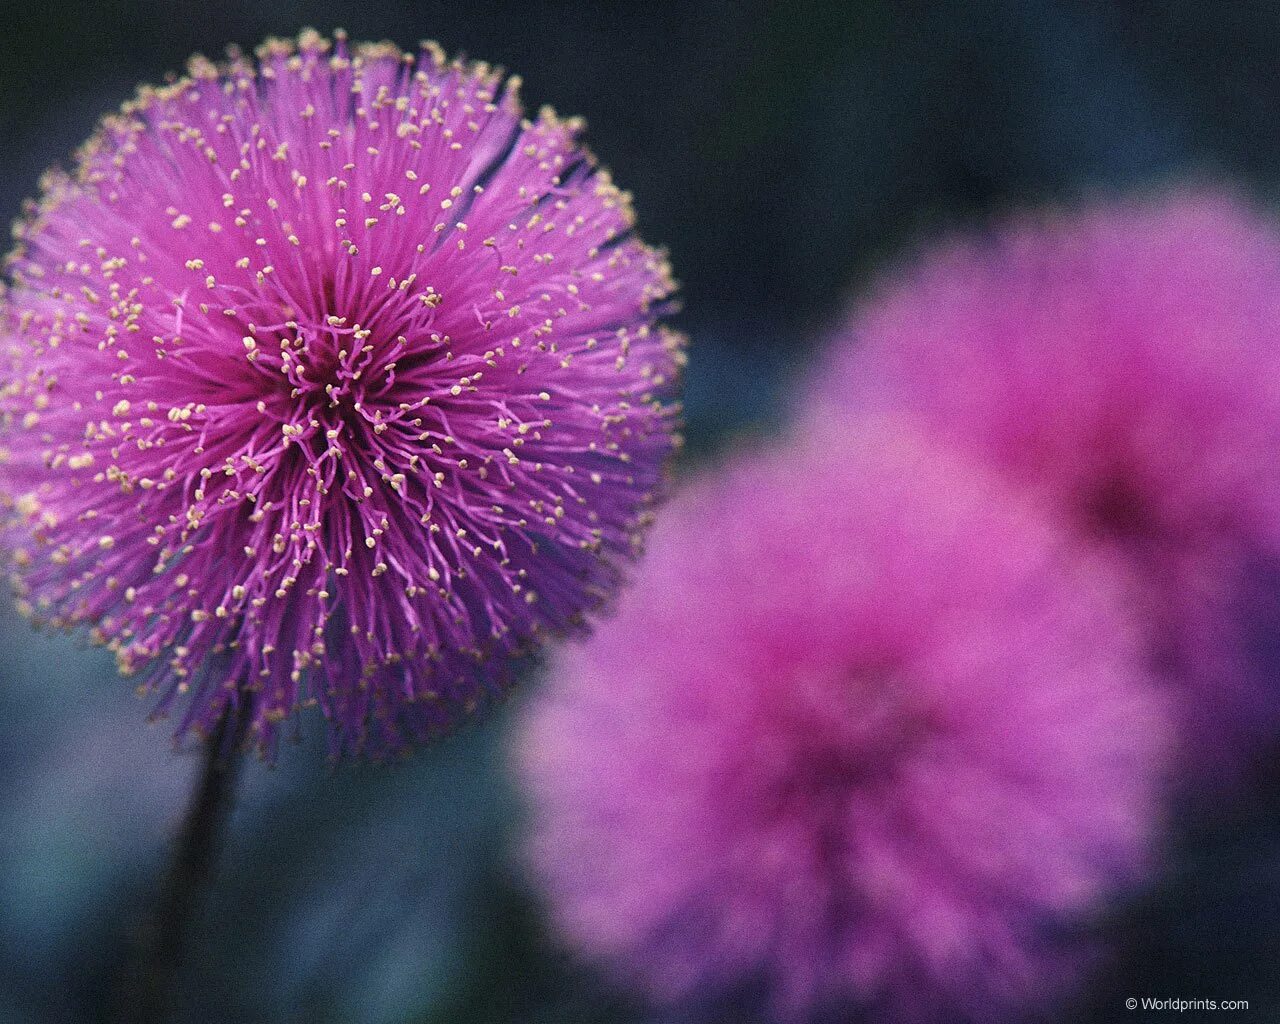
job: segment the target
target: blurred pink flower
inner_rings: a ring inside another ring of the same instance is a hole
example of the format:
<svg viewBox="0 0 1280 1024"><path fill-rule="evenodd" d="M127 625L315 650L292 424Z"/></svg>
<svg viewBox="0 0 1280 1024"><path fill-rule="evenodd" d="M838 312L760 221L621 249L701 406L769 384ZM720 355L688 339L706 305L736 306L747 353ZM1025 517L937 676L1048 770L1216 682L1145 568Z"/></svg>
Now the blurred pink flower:
<svg viewBox="0 0 1280 1024"><path fill-rule="evenodd" d="M942 245L882 284L854 314L817 381L816 418L845 407L906 409L944 438L987 459L1066 518L1074 530L1119 558L1128 571L1132 600L1152 628L1151 659L1179 693L1188 754L1212 776L1229 777L1280 724L1280 316L1280 232L1225 192L1185 190L1066 214L1027 215L986 235Z"/></svg>
<svg viewBox="0 0 1280 1024"><path fill-rule="evenodd" d="M1161 786L1166 733L1162 706L1141 665L1138 638L1106 570L980 472L947 460L907 434L882 425L825 433L759 458L743 458L691 487L659 520L637 583L589 644L563 652L522 722L514 757L532 802L531 864L565 936L581 950L613 965L659 1000L681 1002L755 992L777 1020L794 1021L862 1004L893 1020L998 1020L1058 991L1074 977L1081 949L1068 936L1146 863Z"/></svg>

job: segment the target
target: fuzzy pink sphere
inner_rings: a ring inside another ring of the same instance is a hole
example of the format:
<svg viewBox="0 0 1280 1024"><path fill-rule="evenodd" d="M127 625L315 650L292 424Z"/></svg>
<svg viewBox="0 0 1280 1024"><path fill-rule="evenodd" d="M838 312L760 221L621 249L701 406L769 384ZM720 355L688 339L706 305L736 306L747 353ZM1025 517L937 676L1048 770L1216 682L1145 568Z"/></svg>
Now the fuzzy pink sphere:
<svg viewBox="0 0 1280 1024"><path fill-rule="evenodd" d="M1026 216L988 235L943 245L883 284L856 312L818 383L820 419L834 406L905 408L949 441L971 449L1048 503L1080 533L1119 558L1129 571L1132 599L1152 626L1151 659L1178 692L1189 753L1210 774L1231 774L1248 750L1275 734L1280 721L1276 650L1280 622L1274 594L1280 569L1280 232L1239 201L1220 193L1183 191L1156 198L1094 207L1076 214Z"/></svg>
<svg viewBox="0 0 1280 1024"><path fill-rule="evenodd" d="M882 428L820 437L761 459L743 459L689 489L659 521L639 581L590 644L565 652L523 721L515 756L533 805L532 865L566 937L664 1001L714 1000L752 992L778 1021L798 1021L863 1005L887 1020L1006 1018L1072 980L1078 950L1062 938L1144 864L1157 800L1165 732L1162 707L1141 667L1135 634L1106 573L981 473L946 461L911 438Z"/></svg>
<svg viewBox="0 0 1280 1024"><path fill-rule="evenodd" d="M508 660L582 624L617 586L646 526L673 447L681 340L658 323L674 287L665 256L637 239L629 201L580 142L581 122L544 111L526 119L514 79L485 64L449 61L430 43L413 53L306 33L218 65L196 58L185 77L163 88L145 88L79 152L74 173L52 172L16 230L17 247L4 264L13 285L0 311L0 545L8 549L22 606L39 621L89 631L187 733L210 734L229 713L245 718L253 741L269 756L297 710L318 704L329 721L332 752L384 756L439 735L504 691Z"/></svg>

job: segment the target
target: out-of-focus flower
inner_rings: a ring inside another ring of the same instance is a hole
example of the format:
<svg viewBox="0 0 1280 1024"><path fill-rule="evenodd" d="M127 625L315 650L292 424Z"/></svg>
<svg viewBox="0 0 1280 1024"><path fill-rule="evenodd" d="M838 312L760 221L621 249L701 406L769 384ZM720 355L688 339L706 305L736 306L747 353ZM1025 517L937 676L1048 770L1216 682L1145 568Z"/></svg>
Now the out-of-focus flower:
<svg viewBox="0 0 1280 1024"><path fill-rule="evenodd" d="M665 258L633 237L630 203L576 140L581 126L547 111L524 121L515 82L483 64L448 63L433 46L413 56L386 44L354 46L308 33L218 66L198 58L176 84L144 89L81 150L74 174L51 173L17 232L6 318L9 379L2 401L7 533L24 607L57 626L88 625L168 708L189 693L179 730L208 733L229 708L246 706L257 743L270 753L284 721L300 706L319 702L330 721L333 750L380 754L441 732L502 686L500 663L547 633L569 630L611 593L636 543L671 448L680 339L656 325L673 287Z"/></svg>
<svg viewBox="0 0 1280 1024"><path fill-rule="evenodd" d="M663 514L638 581L588 644L565 651L523 720L514 755L532 803L531 865L565 934L576 947L613 965L662 1001L756 997L781 1021L808 1020L858 1004L894 1020L996 1020L1016 1013L1070 981L1079 963L1074 928L1144 867L1160 795L1167 732L1163 706L1141 663L1140 642L1103 559L1094 560L981 472L949 461L903 431L882 427L828 432L756 460L744 458L692 487Z"/></svg>
<svg viewBox="0 0 1280 1024"><path fill-rule="evenodd" d="M1152 660L1179 693L1189 756L1205 771L1228 778L1255 744L1275 735L1280 719L1276 650L1280 616L1273 594L1280 585L1280 264L1280 232L1237 199L1214 191L1185 190L1066 214L1027 215L986 235L942 246L883 284L855 314L821 373L816 416L825 417L833 406L906 408L940 436L986 459L1063 515L1077 532L1118 557L1128 569L1134 601L1152 627Z"/></svg>

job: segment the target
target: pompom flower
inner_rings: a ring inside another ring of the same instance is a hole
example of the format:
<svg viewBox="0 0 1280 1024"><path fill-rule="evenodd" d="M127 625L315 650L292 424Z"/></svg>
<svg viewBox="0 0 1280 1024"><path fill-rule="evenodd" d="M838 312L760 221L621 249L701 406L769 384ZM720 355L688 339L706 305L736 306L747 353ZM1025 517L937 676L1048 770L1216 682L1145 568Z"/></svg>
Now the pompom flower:
<svg viewBox="0 0 1280 1024"><path fill-rule="evenodd" d="M448 63L432 45L414 56L386 44L349 47L308 33L218 66L198 58L174 85L144 89L82 149L73 174L51 173L18 230L5 318L11 375L3 399L7 536L24 605L59 627L86 624L159 699L161 713L188 693L178 732L208 733L230 707L243 712L266 753L296 708L318 702L329 719L334 751L382 754L439 733L502 687L501 663L545 634L569 630L615 589L671 450L679 340L656 323L673 288L664 256L635 239L629 201L577 140L581 125L548 112L523 120L515 82L483 64Z"/></svg>
<svg viewBox="0 0 1280 1024"><path fill-rule="evenodd" d="M531 866L565 935L578 949L609 963L661 1001L765 1006L776 1021L841 1020L856 1006L883 1020L996 1020L1015 1015L1069 982L1081 962L1069 938L1075 928L1144 866L1159 796L1166 731L1162 705L1143 668L1136 633L1103 566L1076 555L1058 532L981 475L932 453L908 436L881 427L858 435L829 434L759 460L743 459L681 495L657 523L639 579L587 645L562 651L546 688L533 696L513 754L532 803Z"/></svg>
<svg viewBox="0 0 1280 1024"><path fill-rule="evenodd" d="M1151 655L1180 697L1188 749L1202 770L1229 777L1243 753L1275 734L1280 721L1276 650L1280 613L1274 594L1280 583L1280 232L1225 193L1185 191L1070 213L1027 216L983 236L942 246L882 285L853 316L817 386L826 395L817 412L850 405L907 409L941 436L980 455L1049 504L1083 535L1115 555L1129 568L1135 605L1143 608L1152 633Z"/></svg>

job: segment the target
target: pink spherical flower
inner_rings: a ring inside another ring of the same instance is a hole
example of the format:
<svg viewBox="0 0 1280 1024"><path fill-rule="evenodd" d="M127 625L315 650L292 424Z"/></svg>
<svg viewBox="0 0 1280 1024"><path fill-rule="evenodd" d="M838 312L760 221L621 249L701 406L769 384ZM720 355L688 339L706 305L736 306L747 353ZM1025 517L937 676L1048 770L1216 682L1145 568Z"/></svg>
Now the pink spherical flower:
<svg viewBox="0 0 1280 1024"><path fill-rule="evenodd" d="M1152 625L1152 658L1179 693L1189 750L1210 774L1229 774L1243 752L1276 733L1280 720L1277 650L1280 616L1273 593L1280 581L1280 231L1224 193L1183 191L1152 199L1096 206L1075 214L1027 216L984 236L943 245L883 284L856 313L822 373L817 416L851 405L908 409L940 435L990 461L1052 506L1083 535L1118 557L1129 569L1135 602Z"/></svg>
<svg viewBox="0 0 1280 1024"><path fill-rule="evenodd" d="M945 459L904 434L883 428L827 433L761 459L742 459L684 493L658 522L639 581L588 645L565 652L523 721L515 756L532 801L532 865L564 933L578 948L613 965L662 1001L715 1000L753 992L777 1021L801 1021L862 1006L882 1020L999 1020L1061 990L1080 964L1070 934L1145 864L1161 783L1165 715L1142 666L1137 637L1104 567L1075 553L1056 531L981 474Z"/></svg>
<svg viewBox="0 0 1280 1024"><path fill-rule="evenodd" d="M82 149L73 174L52 173L18 229L5 321L11 366L2 401L6 532L24 605L54 625L87 625L167 708L187 693L180 729L208 733L230 707L246 714L264 751L297 707L318 702L331 722L334 751L388 752L441 731L501 687L500 662L546 633L568 630L612 591L634 546L671 447L679 340L655 324L673 287L664 257L634 238L629 201L577 141L581 125L545 111L525 121L513 80L482 64L448 63L433 46L405 55L389 44L349 46L308 33L218 66L197 58L176 84L143 90Z"/></svg>

